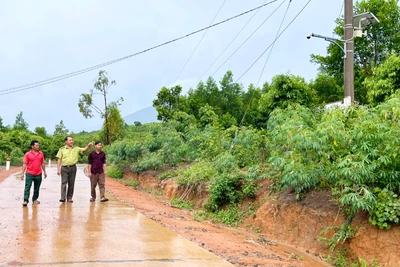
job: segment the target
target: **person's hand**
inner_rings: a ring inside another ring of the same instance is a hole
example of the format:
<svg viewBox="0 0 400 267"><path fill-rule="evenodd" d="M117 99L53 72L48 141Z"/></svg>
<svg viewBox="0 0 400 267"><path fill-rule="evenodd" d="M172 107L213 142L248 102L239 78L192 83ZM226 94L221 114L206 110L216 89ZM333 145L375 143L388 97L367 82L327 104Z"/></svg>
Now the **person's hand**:
<svg viewBox="0 0 400 267"><path fill-rule="evenodd" d="M60 176L61 172L59 168L57 171L57 175Z"/></svg>
<svg viewBox="0 0 400 267"><path fill-rule="evenodd" d="M45 171L44 173L44 177L46 180L47 176L47 173Z"/></svg>
<svg viewBox="0 0 400 267"><path fill-rule="evenodd" d="M88 174L89 179L90 178L92 178L92 173L90 171Z"/></svg>
<svg viewBox="0 0 400 267"><path fill-rule="evenodd" d="M89 147L93 146L93 142L90 142L88 145Z"/></svg>
<svg viewBox="0 0 400 267"><path fill-rule="evenodd" d="M24 180L24 176L26 175L22 174L20 178L22 180Z"/></svg>

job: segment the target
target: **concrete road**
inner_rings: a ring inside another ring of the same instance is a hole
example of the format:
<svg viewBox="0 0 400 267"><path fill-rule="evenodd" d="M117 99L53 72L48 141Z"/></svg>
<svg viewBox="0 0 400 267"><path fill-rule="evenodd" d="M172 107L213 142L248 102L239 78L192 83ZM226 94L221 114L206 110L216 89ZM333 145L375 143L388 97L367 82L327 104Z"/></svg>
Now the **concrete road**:
<svg viewBox="0 0 400 267"><path fill-rule="evenodd" d="M105 195L111 200L105 203L95 202L89 202L90 196L90 187L88 178L84 176L82 167L78 169L73 203L60 203L60 179L56 174L56 168L48 168L48 179L43 179L39 199L42 204L32 205L31 200L27 207L22 207L24 182L20 180L19 175L11 176L0 183L0 266L152 266L232 266L231 264L209 252L149 219L110 195Z"/></svg>

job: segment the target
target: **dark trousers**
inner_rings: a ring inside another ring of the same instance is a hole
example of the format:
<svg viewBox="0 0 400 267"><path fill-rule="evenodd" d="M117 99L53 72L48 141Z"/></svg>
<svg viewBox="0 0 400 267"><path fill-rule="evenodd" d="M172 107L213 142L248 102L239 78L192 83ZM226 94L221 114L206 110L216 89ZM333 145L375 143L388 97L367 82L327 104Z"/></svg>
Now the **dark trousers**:
<svg viewBox="0 0 400 267"><path fill-rule="evenodd" d="M105 194L105 174L103 173L101 174L92 174L92 177L90 178L91 184L91 197L94 199L96 199L96 190L97 184L99 185L100 197L101 198L103 198Z"/></svg>
<svg viewBox="0 0 400 267"><path fill-rule="evenodd" d="M74 191L74 187L77 169L76 165L69 167L62 166L61 169L61 199L64 200L72 200Z"/></svg>
<svg viewBox="0 0 400 267"><path fill-rule="evenodd" d="M25 184L24 197L24 201L29 202L30 192L32 184L33 182L34 186L33 194L32 201L33 201L37 200L39 196L39 191L42 180L42 174L36 176L28 173L26 173L25 178Z"/></svg>

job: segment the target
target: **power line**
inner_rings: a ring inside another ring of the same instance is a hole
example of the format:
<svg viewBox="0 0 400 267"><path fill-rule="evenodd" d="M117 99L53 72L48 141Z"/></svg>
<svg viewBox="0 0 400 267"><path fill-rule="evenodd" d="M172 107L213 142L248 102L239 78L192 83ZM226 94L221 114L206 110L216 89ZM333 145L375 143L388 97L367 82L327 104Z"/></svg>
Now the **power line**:
<svg viewBox="0 0 400 267"><path fill-rule="evenodd" d="M206 34L208 31L208 29L204 31L204 33L199 41L191 54L180 71L175 79L174 83L176 82L181 74L192 57L197 49L204 38ZM222 4L217 12L213 18L210 24L210 25L212 24L226 2L226 0L224 0Z"/></svg>
<svg viewBox="0 0 400 267"><path fill-rule="evenodd" d="M230 46L237 38L240 34L246 27L255 16L260 10L260 9L254 13L246 23L240 30L227 46L224 49L220 54L207 69L201 76L196 83L192 87L199 83L204 76L214 65L219 59L227 50ZM264 4L268 1L266 0L263 4ZM276 2L277 0L270 2Z"/></svg>
<svg viewBox="0 0 400 267"><path fill-rule="evenodd" d="M263 52L251 65L236 81L237 83L258 61L270 48L280 37L288 28L297 18L304 10L312 0L309 0L303 7L296 15L292 20L281 32L274 40Z"/></svg>
<svg viewBox="0 0 400 267"><path fill-rule="evenodd" d="M41 86L47 84L70 78L78 75L116 63L147 52L154 49L164 46L177 41L206 30L224 23L260 9L277 0L273 1L269 2L251 9L229 18L213 24L182 36L168 41L160 44L132 54L100 64L90 67L73 72L51 78L36 82L19 86L6 89L0 90L0 95L8 94Z"/></svg>
<svg viewBox="0 0 400 267"><path fill-rule="evenodd" d="M279 9L286 0L284 0L267 18L250 34L250 36L234 51L219 67L210 75L213 76L220 70L223 65L225 65L228 60L242 47L260 28L275 12Z"/></svg>
<svg viewBox="0 0 400 267"><path fill-rule="evenodd" d="M292 20L284 29L280 34L276 36L274 40L263 52L256 60L236 81L236 83L244 76L265 53L280 37L286 30L297 18L304 10L308 5L311 1L312 0L309 0L297 14ZM235 131L235 136L233 140L232 141L230 148L230 152L231 152L235 145L236 140L240 129L242 126L249 107L251 105L254 92L253 92L251 97L249 106L246 109L243 116L238 128L236 132ZM280 27L281 27L291 3L292 0L290 0L288 7L286 11ZM279 29L278 32L279 34Z"/></svg>
<svg viewBox="0 0 400 267"><path fill-rule="evenodd" d="M265 62L259 77L257 82L256 87L257 87L259 83L264 72L266 66L268 62L274 47L275 43L276 42L274 42L270 50L267 58ZM290 7L292 0L290 0L288 4L288 6L283 17L279 27L276 35L275 38L275 40L280 32L282 26L284 22Z"/></svg>

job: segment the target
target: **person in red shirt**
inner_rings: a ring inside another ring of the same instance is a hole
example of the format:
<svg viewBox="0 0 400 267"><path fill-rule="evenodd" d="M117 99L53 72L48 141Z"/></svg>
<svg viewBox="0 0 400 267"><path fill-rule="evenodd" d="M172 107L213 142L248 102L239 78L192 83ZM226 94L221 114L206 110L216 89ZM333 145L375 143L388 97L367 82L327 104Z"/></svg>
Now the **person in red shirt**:
<svg viewBox="0 0 400 267"><path fill-rule="evenodd" d="M40 204L40 201L38 201L39 193L40 186L42 181L42 171L46 179L47 175L45 168L44 160L44 156L40 149L39 142L36 140L31 140L31 150L25 154L23 164L21 180L25 178L25 182L24 199L23 206L27 206L29 200L32 183L34 184L33 196L32 198L33 204Z"/></svg>
<svg viewBox="0 0 400 267"><path fill-rule="evenodd" d="M95 150L90 153L88 157L88 167L87 172L91 182L91 197L90 202L94 202L96 198L96 190L97 184L99 185L100 197L100 202L105 202L109 200L105 196L105 183L106 161L106 154L102 150L102 141L95 141Z"/></svg>

